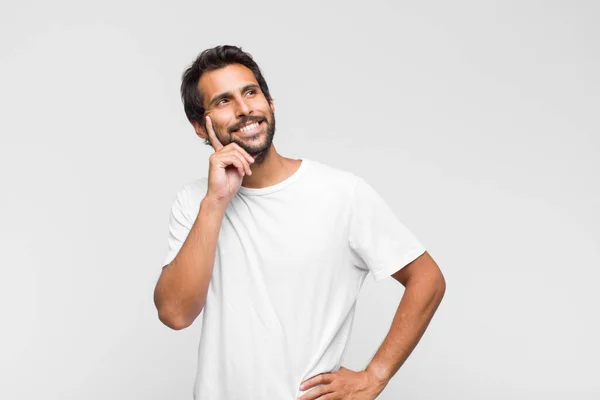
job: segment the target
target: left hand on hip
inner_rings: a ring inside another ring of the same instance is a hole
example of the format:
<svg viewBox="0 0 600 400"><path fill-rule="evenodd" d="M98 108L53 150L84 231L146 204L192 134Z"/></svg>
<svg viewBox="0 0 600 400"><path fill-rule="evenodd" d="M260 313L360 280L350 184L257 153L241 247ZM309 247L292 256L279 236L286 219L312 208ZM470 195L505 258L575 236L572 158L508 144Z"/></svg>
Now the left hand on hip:
<svg viewBox="0 0 600 400"><path fill-rule="evenodd" d="M322 373L302 382L300 389L305 390L317 385L322 385L309 391L297 399L300 400L374 400L386 386L387 382L382 382L366 370L362 371L354 371L342 366L338 371L327 373Z"/></svg>

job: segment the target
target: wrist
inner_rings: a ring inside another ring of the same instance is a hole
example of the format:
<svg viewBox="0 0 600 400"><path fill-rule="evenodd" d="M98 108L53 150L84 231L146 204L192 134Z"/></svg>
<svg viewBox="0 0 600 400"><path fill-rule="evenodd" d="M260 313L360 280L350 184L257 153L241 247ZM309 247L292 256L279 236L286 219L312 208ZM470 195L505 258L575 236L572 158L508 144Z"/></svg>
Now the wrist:
<svg viewBox="0 0 600 400"><path fill-rule="evenodd" d="M385 385L388 383L391 377L389 373L383 367L370 363L365 370L371 377L374 380L380 384Z"/></svg>
<svg viewBox="0 0 600 400"><path fill-rule="evenodd" d="M228 203L227 201L215 199L209 196L205 196L203 200L201 201L200 206L200 211L207 210L210 214L215 213L220 213L224 214L227 207Z"/></svg>

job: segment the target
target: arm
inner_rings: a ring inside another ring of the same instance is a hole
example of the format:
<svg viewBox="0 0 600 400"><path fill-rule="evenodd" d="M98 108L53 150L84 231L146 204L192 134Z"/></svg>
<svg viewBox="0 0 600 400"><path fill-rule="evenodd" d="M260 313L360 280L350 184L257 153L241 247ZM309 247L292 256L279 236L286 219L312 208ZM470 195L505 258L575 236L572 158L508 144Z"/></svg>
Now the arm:
<svg viewBox="0 0 600 400"><path fill-rule="evenodd" d="M164 267L155 289L154 300L160 319L165 325L177 330L185 328L192 324L204 307L213 270L217 243L222 222L227 206L240 187L245 174L252 175L250 165L255 160L242 148L233 141L224 147L215 134L211 119L207 114L205 128L198 126L201 136L207 135L215 151L209 158L209 170L207 194L201 202L197 217L178 253L172 261Z"/></svg>
<svg viewBox="0 0 600 400"><path fill-rule="evenodd" d="M225 205L209 200L205 196L200 205L198 215L186 239L178 253L171 263L164 267L156 286L154 293L154 302L159 314L159 319L168 327L177 330L189 327L201 312L204 306L213 269L217 243L221 224L225 211Z"/></svg>
<svg viewBox="0 0 600 400"><path fill-rule="evenodd" d="M425 253L392 275L392 276L406 288L392 322L391 327L386 337L366 369L378 381L385 386L406 360L414 349L424 333L444 295L446 286L444 278L436 263L426 251Z"/></svg>

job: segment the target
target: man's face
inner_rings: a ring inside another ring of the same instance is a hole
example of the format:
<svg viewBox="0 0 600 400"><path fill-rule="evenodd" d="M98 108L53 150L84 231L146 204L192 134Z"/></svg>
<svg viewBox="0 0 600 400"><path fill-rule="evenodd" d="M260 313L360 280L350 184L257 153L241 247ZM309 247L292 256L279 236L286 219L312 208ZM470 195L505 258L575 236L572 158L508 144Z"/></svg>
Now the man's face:
<svg viewBox="0 0 600 400"><path fill-rule="evenodd" d="M254 157L259 153L264 153L271 145L274 136L275 128L274 107L268 102L251 70L240 64L232 64L223 68L203 73L198 83L198 87L202 95L203 105L206 111L205 115L210 116L215 133L220 142L225 146L234 141Z"/></svg>

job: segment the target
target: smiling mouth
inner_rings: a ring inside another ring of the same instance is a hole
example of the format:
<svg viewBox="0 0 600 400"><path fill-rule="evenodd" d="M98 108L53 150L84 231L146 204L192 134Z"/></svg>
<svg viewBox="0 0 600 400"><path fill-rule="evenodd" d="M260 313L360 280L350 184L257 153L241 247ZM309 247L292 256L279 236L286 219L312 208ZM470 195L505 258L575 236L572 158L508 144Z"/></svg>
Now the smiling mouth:
<svg viewBox="0 0 600 400"><path fill-rule="evenodd" d="M248 124L247 124L241 128L234 131L234 132L239 133L246 135L256 133L260 130L260 126L262 122L263 121L254 121Z"/></svg>

